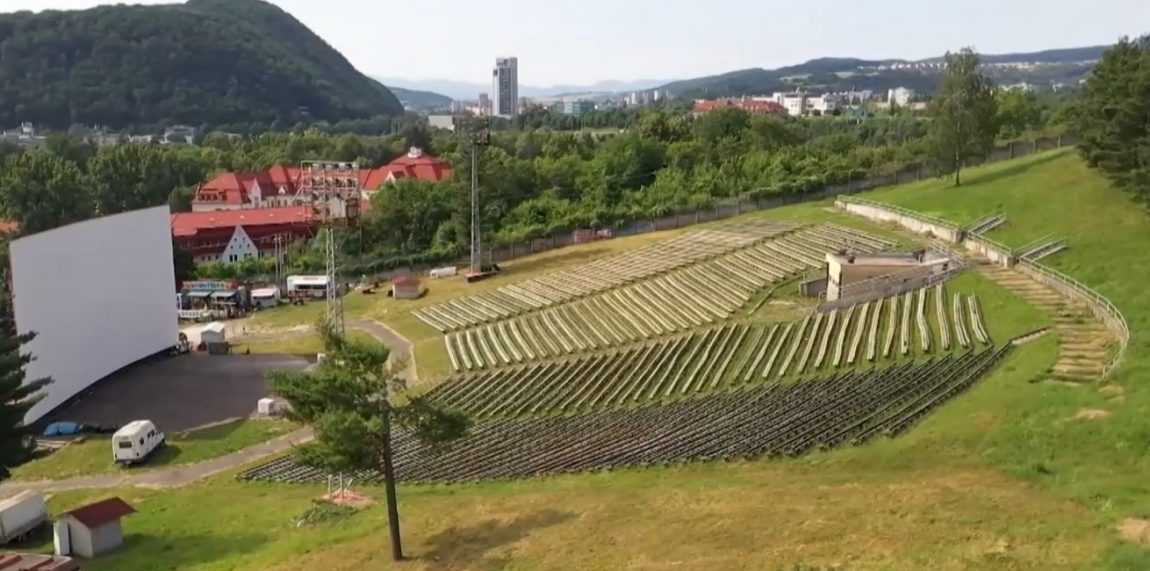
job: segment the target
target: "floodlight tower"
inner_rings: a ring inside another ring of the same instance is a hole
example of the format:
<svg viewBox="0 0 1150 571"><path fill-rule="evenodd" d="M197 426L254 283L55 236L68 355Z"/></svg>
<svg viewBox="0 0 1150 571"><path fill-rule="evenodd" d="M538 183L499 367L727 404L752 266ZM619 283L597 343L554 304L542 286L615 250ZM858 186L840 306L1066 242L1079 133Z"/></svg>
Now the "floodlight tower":
<svg viewBox="0 0 1150 571"><path fill-rule="evenodd" d="M327 286L326 293L326 318L328 324L336 334L342 335L345 331L343 301L339 291L336 233L335 227L337 220L351 220L358 215L358 202L361 194L358 166L355 162L305 161L301 166L299 192L310 199L313 212L320 217L325 248Z"/></svg>
<svg viewBox="0 0 1150 571"><path fill-rule="evenodd" d="M326 292L326 303L327 321L333 332L339 335L343 335L345 331L344 324L343 298L339 295L337 279L338 275L336 239L334 225L326 224L326 272L328 285Z"/></svg>
<svg viewBox="0 0 1150 571"><path fill-rule="evenodd" d="M481 210L479 192L478 157L480 147L490 145L490 133L486 123L480 125L473 131L468 133L471 145L471 242L470 275L476 278L481 277L484 273L482 254Z"/></svg>

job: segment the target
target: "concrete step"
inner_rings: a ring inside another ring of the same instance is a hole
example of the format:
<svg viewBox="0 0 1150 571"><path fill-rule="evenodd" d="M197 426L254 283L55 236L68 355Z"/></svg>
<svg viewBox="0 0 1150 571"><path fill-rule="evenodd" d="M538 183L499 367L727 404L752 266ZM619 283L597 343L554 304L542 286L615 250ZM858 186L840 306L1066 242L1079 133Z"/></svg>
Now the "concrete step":
<svg viewBox="0 0 1150 571"><path fill-rule="evenodd" d="M1077 385L1092 383L1098 380L1098 375L1085 375L1062 373L1054 373L1051 377L1053 381L1060 382L1069 383Z"/></svg>
<svg viewBox="0 0 1150 571"><path fill-rule="evenodd" d="M1090 366L1062 364L1056 363L1053 369L1054 373L1086 377L1099 377L1104 370L1104 366Z"/></svg>

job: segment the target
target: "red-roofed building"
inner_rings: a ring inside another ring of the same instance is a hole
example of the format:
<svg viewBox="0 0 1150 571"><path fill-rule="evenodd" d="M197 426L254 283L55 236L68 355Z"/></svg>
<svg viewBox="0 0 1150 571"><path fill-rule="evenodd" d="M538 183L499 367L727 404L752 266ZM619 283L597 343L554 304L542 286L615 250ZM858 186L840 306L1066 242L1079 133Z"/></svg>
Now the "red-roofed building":
<svg viewBox="0 0 1150 571"><path fill-rule="evenodd" d="M315 199L314 184L320 163L306 164L302 167L277 165L259 173L222 173L200 186L193 201L193 212L269 208L310 205ZM449 162L412 147L406 155L376 169L357 169L350 163L325 163L324 172L327 178L346 178L355 188L343 187L341 191L351 191L363 202L384 185L406 177L433 182L438 182L451 178L452 170ZM328 205L335 217L354 217L359 210L332 203Z"/></svg>
<svg viewBox="0 0 1150 571"><path fill-rule="evenodd" d="M730 108L738 108L752 114L768 114L787 115L787 110L783 105L774 100L751 98L721 98L713 100L696 100L693 107L692 112L697 115L717 109Z"/></svg>
<svg viewBox="0 0 1150 571"><path fill-rule="evenodd" d="M191 253L197 263L214 262L236 263L250 257L274 257L277 238L284 249L293 242L310 238L314 235L320 220L311 206L286 207L182 213L171 214L172 236L180 248Z"/></svg>
<svg viewBox="0 0 1150 571"><path fill-rule="evenodd" d="M80 566L76 561L69 557L36 554L30 553L1 553L0 558L0 571L80 571Z"/></svg>

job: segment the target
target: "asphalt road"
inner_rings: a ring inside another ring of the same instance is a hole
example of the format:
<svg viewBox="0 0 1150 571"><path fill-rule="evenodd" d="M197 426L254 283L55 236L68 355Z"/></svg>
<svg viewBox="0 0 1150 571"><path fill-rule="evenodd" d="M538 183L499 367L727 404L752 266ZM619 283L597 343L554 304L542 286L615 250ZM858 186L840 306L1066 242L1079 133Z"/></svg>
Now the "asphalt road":
<svg viewBox="0 0 1150 571"><path fill-rule="evenodd" d="M112 426L120 426L136 419L151 419L165 432L177 432L238 417L249 417L256 409L257 401L270 393L266 377L268 371L279 369L298 370L308 366L307 360L299 357L271 355L223 355L189 354L173 357L163 357L134 365L99 382L63 407L52 412L41 424L57 420Z"/></svg>

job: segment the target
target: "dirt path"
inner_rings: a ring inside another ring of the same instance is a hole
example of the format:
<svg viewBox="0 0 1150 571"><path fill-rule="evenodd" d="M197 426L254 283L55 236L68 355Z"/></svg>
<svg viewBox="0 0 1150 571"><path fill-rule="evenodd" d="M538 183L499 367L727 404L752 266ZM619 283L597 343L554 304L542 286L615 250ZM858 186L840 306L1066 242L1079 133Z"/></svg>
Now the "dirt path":
<svg viewBox="0 0 1150 571"><path fill-rule="evenodd" d="M213 475L288 451L294 446L312 440L311 428L304 428L261 444L255 445L221 457L194 464L180 465L132 473L112 474L93 476L84 476L60 480L29 481L25 482L11 481L0 484L0 497L6 497L27 490L43 492L58 492L72 490L113 488L120 487L169 488L185 486Z"/></svg>
<svg viewBox="0 0 1150 571"><path fill-rule="evenodd" d="M358 329L372 335L391 350L391 357L397 361L405 364L404 368L399 372L400 376L413 383L418 381L418 373L412 343L389 327L377 321L364 319L347 320L347 327Z"/></svg>

